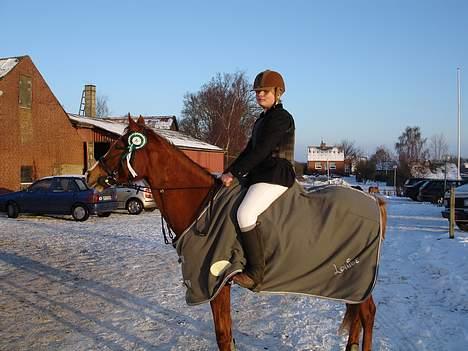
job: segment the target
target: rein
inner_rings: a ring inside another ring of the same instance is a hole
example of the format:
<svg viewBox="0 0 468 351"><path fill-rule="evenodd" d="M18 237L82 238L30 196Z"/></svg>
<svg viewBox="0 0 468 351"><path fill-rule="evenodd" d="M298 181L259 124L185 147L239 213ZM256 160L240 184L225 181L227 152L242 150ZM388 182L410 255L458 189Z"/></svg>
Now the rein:
<svg viewBox="0 0 468 351"><path fill-rule="evenodd" d="M222 185L218 179L214 178L214 184L207 186L168 187L161 187L143 186L135 184L123 183L119 184L129 188L137 189L137 193L140 191L154 194L154 190L158 192L161 200L161 226L165 244L172 244L175 248L175 244L177 236L174 234L173 227L165 216L166 212L166 207L164 197L166 191L209 189L208 193L196 213L195 222L197 224L200 213L209 203L211 216L214 197ZM123 147L117 145L116 148L126 150L119 155L122 168L126 163L128 170L128 179L130 183L130 177L136 178L137 174L131 165L131 161L135 151L144 147L148 141L145 133L135 132L128 136L128 145ZM116 176L118 173L117 169L113 170L107 165L103 155L98 161L103 170L107 173L107 177L102 176L98 183L104 186L110 186L118 184ZM202 233L197 230L200 235L207 235ZM165 220L166 226L163 225Z"/></svg>
<svg viewBox="0 0 468 351"><path fill-rule="evenodd" d="M221 188L222 184L219 180L215 179L214 185L208 186L199 186L177 187L159 187L143 186L135 184L119 184L126 187L136 189L138 193L140 191L154 194L154 189L160 194L161 202L161 207L160 211L161 215L161 227L165 245L172 244L175 248L175 235L171 225L167 218L163 218L166 211L164 197L165 191L190 190L205 189L209 188L210 190L197 211L195 223L197 224L200 213L209 203L209 212L211 217L214 198L219 189ZM197 230L197 233L202 236L207 235ZM164 226L164 221L166 222Z"/></svg>

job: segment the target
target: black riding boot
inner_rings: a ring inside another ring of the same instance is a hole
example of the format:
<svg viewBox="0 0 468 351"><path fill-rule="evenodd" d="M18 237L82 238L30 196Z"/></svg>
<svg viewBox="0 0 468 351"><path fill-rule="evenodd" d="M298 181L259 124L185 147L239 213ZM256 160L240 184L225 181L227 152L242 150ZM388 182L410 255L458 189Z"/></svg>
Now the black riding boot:
<svg viewBox="0 0 468 351"><path fill-rule="evenodd" d="M240 238L245 257L247 259L247 263L244 272L238 274L233 277L233 281L243 287L250 289L254 289L262 283L264 276L265 265L264 252L264 246L258 224L256 227L249 231L245 232L241 232Z"/></svg>

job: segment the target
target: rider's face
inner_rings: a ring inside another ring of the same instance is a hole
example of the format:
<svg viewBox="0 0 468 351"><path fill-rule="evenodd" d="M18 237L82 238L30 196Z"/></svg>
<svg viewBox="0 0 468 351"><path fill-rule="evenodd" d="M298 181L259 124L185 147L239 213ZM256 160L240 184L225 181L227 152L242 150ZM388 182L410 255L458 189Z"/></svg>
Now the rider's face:
<svg viewBox="0 0 468 351"><path fill-rule="evenodd" d="M267 89L263 90L257 90L255 91L256 95L256 100L259 106L260 106L265 110L267 110L271 108L275 103L275 97L274 93L272 89Z"/></svg>

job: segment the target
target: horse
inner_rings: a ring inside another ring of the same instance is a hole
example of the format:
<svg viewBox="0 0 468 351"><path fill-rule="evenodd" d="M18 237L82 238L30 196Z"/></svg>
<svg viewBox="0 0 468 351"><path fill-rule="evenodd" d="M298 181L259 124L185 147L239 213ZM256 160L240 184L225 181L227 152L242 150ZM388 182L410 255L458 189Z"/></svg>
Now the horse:
<svg viewBox="0 0 468 351"><path fill-rule="evenodd" d="M111 145L107 153L87 172L86 177L88 184L98 190L102 190L112 182L125 183L145 178L149 184L156 201L162 217L174 232L173 243L196 220L197 216L206 205L218 180L213 175L190 159L181 151L146 125L142 116L135 122L129 115L128 120L129 124L124 134ZM349 332L346 351L358 351L361 332L363 329L362 351L370 351L372 346L372 335L376 309L372 294L367 299L358 304L346 304L346 310L341 327ZM210 302L218 348L222 351L229 351L236 350L232 332L231 305L231 282L227 282ZM384 238L386 222L386 206L384 200L378 199L381 222L381 233Z"/></svg>

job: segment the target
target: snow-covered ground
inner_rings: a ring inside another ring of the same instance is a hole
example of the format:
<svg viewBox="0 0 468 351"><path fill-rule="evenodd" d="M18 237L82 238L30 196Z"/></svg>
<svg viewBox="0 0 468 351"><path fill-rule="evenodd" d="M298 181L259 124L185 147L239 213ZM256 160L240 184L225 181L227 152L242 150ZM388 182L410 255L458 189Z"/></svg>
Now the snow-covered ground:
<svg viewBox="0 0 468 351"><path fill-rule="evenodd" d="M108 218L91 218L82 224L64 218L21 216L15 221L0 213L0 350L217 350L209 304L192 307L186 306L177 257L173 248L163 244L159 215L156 211L138 216L114 214ZM374 291L374 297L378 308L374 336L374 350L468 350L468 234L457 230L453 240L448 238L448 223L440 214L441 208L430 204L417 203L404 198L388 198L389 221L387 235L383 250L378 283ZM238 350L344 350L346 339L337 333L345 305L331 301L301 296L255 294L234 285L232 293L234 334Z"/></svg>

